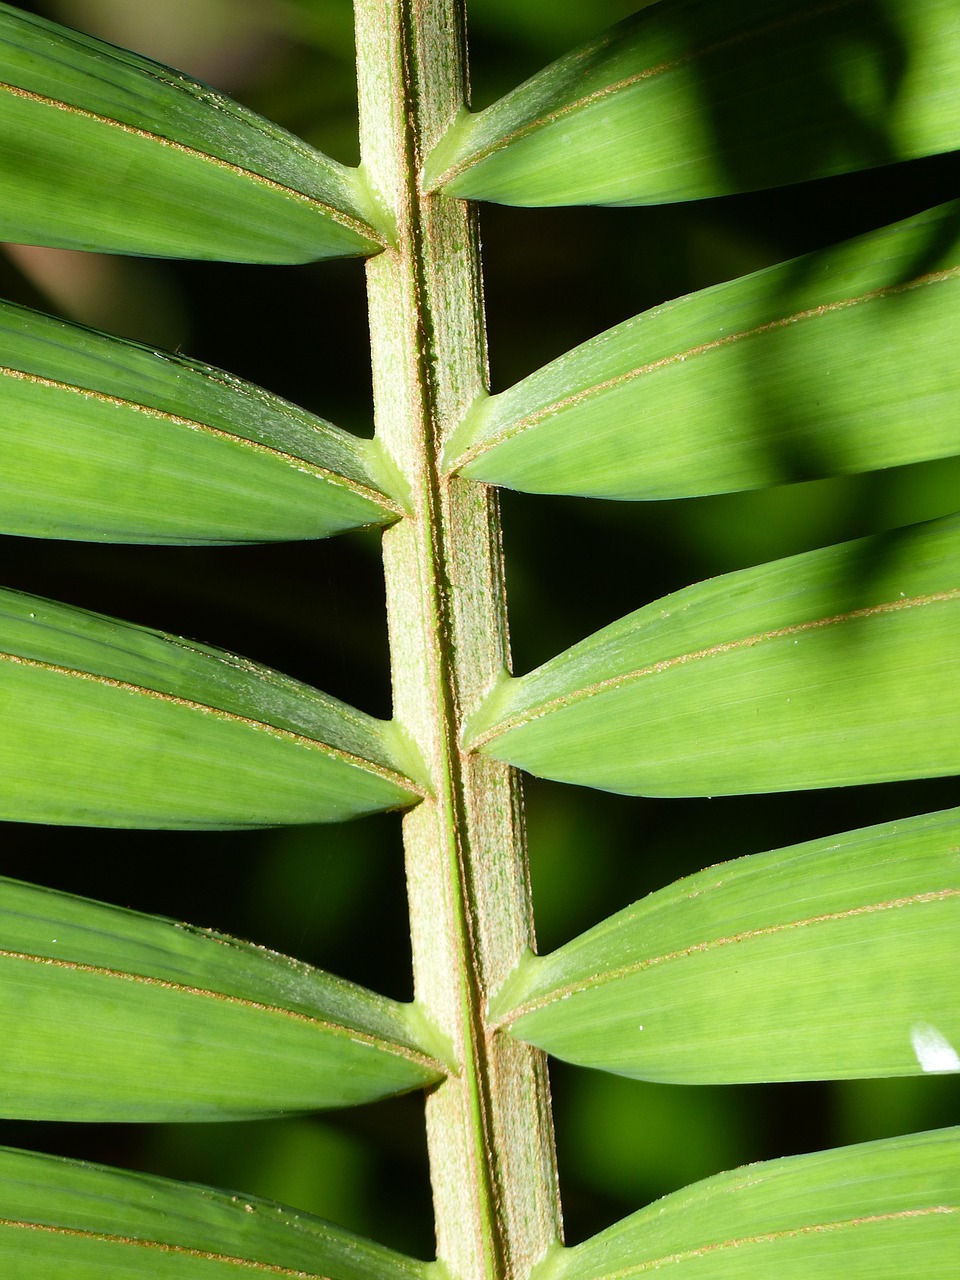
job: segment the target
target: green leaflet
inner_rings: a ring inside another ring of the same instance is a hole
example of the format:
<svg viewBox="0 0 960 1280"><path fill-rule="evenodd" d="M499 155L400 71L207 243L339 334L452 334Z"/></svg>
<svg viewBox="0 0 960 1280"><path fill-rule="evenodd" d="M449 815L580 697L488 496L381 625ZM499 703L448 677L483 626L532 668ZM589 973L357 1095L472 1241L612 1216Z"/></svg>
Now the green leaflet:
<svg viewBox="0 0 960 1280"><path fill-rule="evenodd" d="M223 1120L290 1111L347 1106L404 1091L434 1081L443 1070L418 1041L435 1039L418 1021L416 1011L273 952L208 931L7 880L0 880L0 1020L6 1029L0 1048L0 1111L7 1117L83 1121Z"/></svg>
<svg viewBox="0 0 960 1280"><path fill-rule="evenodd" d="M705 0L661 0L553 64L483 112L459 117L428 159L425 178L431 187L451 195L522 205L663 203L790 183L947 150L960 144L960 32L953 0L744 0L734 5Z"/></svg>
<svg viewBox="0 0 960 1280"><path fill-rule="evenodd" d="M262 1200L69 1160L0 1148L0 1261L7 1276L23 1280L170 1280L240 1280L259 1276L308 1280L422 1280L433 1268L309 1216Z"/></svg>
<svg viewBox="0 0 960 1280"><path fill-rule="evenodd" d="M382 494L376 448L262 390L217 369L60 321L7 303L0 303L0 520L2 531L22 535L111 541L205 543L317 538L364 525L390 522L400 514L400 505Z"/></svg>
<svg viewBox="0 0 960 1280"><path fill-rule="evenodd" d="M656 499L696 496L900 465L960 452L955 424L960 403L960 379L953 340L960 318L960 204L953 203L851 242L668 303L626 322L566 354L505 392L477 402L454 434L447 448L448 467L474 479L522 490L622 499Z"/></svg>
<svg viewBox="0 0 960 1280"><path fill-rule="evenodd" d="M205 86L149 60L4 5L0 5L0 238L28 243L149 255L282 263L378 252L387 240L382 217L358 172L341 166L281 129Z"/></svg>
<svg viewBox="0 0 960 1280"><path fill-rule="evenodd" d="M407 775L418 767L398 730L315 690L235 655L27 595L0 590L0 818L100 826L219 827L333 821L413 803L423 792Z"/></svg>
<svg viewBox="0 0 960 1280"><path fill-rule="evenodd" d="M956 995L960 960L960 809L845 834L712 867L652 894L544 958L529 955L494 1003L493 1015L519 1037L566 1061L639 1078L689 1084L884 1076L960 1070L960 1005Z"/></svg>
<svg viewBox="0 0 960 1280"><path fill-rule="evenodd" d="M537 1280L622 1280L664 1270L677 1280L771 1280L901 1280L908 1276L949 1276L955 1274L960 1213L960 1129L948 1129L818 1153L768 1161L710 1178L661 1199L575 1248L557 1251L533 1273Z"/></svg>
<svg viewBox="0 0 960 1280"><path fill-rule="evenodd" d="M468 744L537 775L630 795L716 795L845 785L912 777L946 775L960 770L960 650L960 515L780 560L694 585L645 607L588 638L522 679L505 677L465 727Z"/></svg>

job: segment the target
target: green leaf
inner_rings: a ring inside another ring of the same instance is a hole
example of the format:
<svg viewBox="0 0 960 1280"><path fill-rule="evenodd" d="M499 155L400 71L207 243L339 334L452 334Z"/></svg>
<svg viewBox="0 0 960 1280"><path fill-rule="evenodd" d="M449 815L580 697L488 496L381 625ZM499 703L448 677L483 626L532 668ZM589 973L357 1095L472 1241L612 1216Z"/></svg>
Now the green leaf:
<svg viewBox="0 0 960 1280"><path fill-rule="evenodd" d="M0 880L0 1021L6 1029L0 1048L0 1111L8 1117L78 1121L226 1120L289 1111L348 1106L408 1090L434 1081L443 1071L419 1041L434 1039L418 1022L418 1012L286 957L212 932L7 880Z"/></svg>
<svg viewBox="0 0 960 1280"><path fill-rule="evenodd" d="M712 867L648 896L546 957L528 956L493 1004L492 1013L519 1038L569 1062L639 1078L673 1083L700 1084L903 1075L960 1070L960 1005L956 995L960 960L960 808L825 839Z"/></svg>
<svg viewBox="0 0 960 1280"><path fill-rule="evenodd" d="M387 240L383 219L357 170L346 169L281 129L207 87L144 58L4 5L0 5L0 238L19 242L147 255L281 263L378 252Z"/></svg>
<svg viewBox="0 0 960 1280"><path fill-rule="evenodd" d="M379 721L291 679L232 654L27 595L0 590L0 818L100 826L221 827L331 821L410 804L424 793L407 775L418 766L395 724Z"/></svg>
<svg viewBox="0 0 960 1280"><path fill-rule="evenodd" d="M690 295L627 321L561 357L504 393L483 399L472 408L447 445L448 466L470 478L522 490L624 499L659 499L702 495L900 465L960 453L955 423L960 409L960 378L953 339L960 320L960 204L954 203L835 248Z"/></svg>
<svg viewBox="0 0 960 1280"><path fill-rule="evenodd" d="M712 579L665 597L607 627L521 679L505 677L465 728L468 744L537 775L627 794L708 795L790 790L949 774L960 770L960 648L960 515L804 554Z"/></svg>
<svg viewBox="0 0 960 1280"><path fill-rule="evenodd" d="M425 1265L307 1215L259 1199L43 1155L0 1148L0 1258L5 1276L24 1280L178 1280L224 1280L257 1275L303 1280L419 1280L429 1272Z"/></svg>
<svg viewBox="0 0 960 1280"><path fill-rule="evenodd" d="M706 1179L656 1202L575 1248L555 1252L534 1274L538 1280L618 1280L664 1270L677 1280L771 1280L902 1280L907 1276L947 1276L955 1274L960 1206L960 1129L948 1129L823 1152L768 1161Z"/></svg>
<svg viewBox="0 0 960 1280"><path fill-rule="evenodd" d="M952 149L960 144L960 29L953 0L741 0L736 4L718 4L713 0L661 0L553 64L478 115L462 114L427 160L426 179L431 188L451 195L519 205L663 203L791 183Z"/></svg>
<svg viewBox="0 0 960 1280"><path fill-rule="evenodd" d="M5 462L0 477L0 529L12 534L108 541L206 543L316 538L365 525L390 522L401 513L400 505L380 493L379 460L372 442L357 439L281 399L217 369L104 335L8 304L0 303L0 444Z"/></svg>

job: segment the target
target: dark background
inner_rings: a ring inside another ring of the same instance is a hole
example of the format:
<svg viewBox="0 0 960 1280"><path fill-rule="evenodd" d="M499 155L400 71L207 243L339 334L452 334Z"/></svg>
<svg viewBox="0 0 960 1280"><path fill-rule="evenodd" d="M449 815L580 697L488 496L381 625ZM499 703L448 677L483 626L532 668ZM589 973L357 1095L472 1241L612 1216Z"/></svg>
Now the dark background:
<svg viewBox="0 0 960 1280"><path fill-rule="evenodd" d="M896 220L960 194L960 163L948 156L767 192L661 208L521 210L485 206L482 221L493 390L503 388L580 341L658 302ZM95 831L7 825L0 867L3 874L219 929L283 950L403 999L411 995L398 818L389 816L350 825L235 834ZM523 672L611 620L673 589L720 572L958 508L960 459L862 477L795 485L756 494L652 504L621 504L504 494L503 507L514 665ZM245 652L378 715L391 713L379 539L361 533L323 543L245 548L140 548L0 538L4 584ZM0 261L0 295L125 335L187 352L262 384L361 434L370 432L370 395L362 263L343 262L287 269L141 261L13 247ZM663 1193L740 1163L960 1121L957 1078L693 1089L645 1084L558 1066L553 1069L560 1168L568 1237L573 1243ZM635 800L528 780L525 797L540 949L550 949L637 897L710 863L958 802L955 779L822 793L689 801ZM326 1116L205 1126L103 1126L3 1123L0 1141L236 1188L282 1200L426 1257L432 1250L429 1186L418 1096ZM332 0L48 0L23 7L131 47L208 80L348 163L357 160L350 4ZM470 8L476 105L483 105L574 43L637 7L625 0L474 0Z"/></svg>

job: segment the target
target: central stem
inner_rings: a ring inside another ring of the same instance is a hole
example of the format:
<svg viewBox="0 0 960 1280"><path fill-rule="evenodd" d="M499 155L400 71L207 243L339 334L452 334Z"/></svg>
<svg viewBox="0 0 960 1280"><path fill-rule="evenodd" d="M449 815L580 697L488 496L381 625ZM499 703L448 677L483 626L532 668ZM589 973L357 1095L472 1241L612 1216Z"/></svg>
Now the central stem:
<svg viewBox="0 0 960 1280"><path fill-rule="evenodd" d="M540 1053L488 1029L486 1003L534 941L519 798L513 770L459 749L461 724L509 661L497 507L492 490L440 474L438 460L443 441L485 387L484 329L476 231L472 211L462 202L424 195L418 182L422 158L466 101L462 0L356 0L358 67L364 168L396 224L396 245L368 263L368 284L377 436L407 485L410 514L385 533L384 555L396 718L420 747L433 782L432 795L405 818L404 831L417 1000L451 1042L457 1070L427 1097L427 1125L440 1260L461 1280L522 1278L561 1235L546 1068Z"/></svg>

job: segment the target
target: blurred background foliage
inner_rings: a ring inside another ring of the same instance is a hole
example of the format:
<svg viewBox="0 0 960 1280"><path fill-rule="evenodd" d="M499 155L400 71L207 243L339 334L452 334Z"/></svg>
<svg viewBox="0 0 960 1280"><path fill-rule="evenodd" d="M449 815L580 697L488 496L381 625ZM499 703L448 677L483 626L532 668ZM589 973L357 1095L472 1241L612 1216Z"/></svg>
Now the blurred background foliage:
<svg viewBox="0 0 960 1280"><path fill-rule="evenodd" d="M948 156L775 191L662 208L520 210L486 206L482 214L492 387L500 390L575 344L653 304L888 223L960 194L959 157ZM403 999L411 995L398 818L389 815L349 826L238 833L103 832L10 825L4 833L3 874L220 929L293 954ZM954 510L960 505L960 458L858 478L793 485L761 493L649 505L503 495L510 614L516 667L523 672L620 615L687 583L737 567ZM377 537L363 533L323 543L251 548L138 548L2 539L3 584L234 648L382 716L390 712L387 646ZM0 257L0 296L217 363L364 435L371 429L362 263L349 261L293 269L157 262L11 246ZM568 1237L573 1243L674 1187L739 1163L960 1122L958 1078L695 1089L644 1084L557 1066L554 1072L559 1159ZM696 869L735 856L957 803L955 779L813 794L678 801L635 800L532 781L525 792L540 949L549 949L644 894ZM329 1116L284 1118L259 1123L183 1126L0 1125L0 1141L244 1190L279 1199L426 1257L432 1252L429 1186L418 1096ZM177 66L271 117L347 163L358 159L350 0L38 0L22 7ZM639 7L634 0L469 0L475 105L484 105L578 41Z"/></svg>

